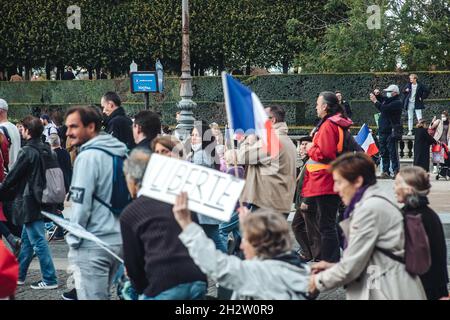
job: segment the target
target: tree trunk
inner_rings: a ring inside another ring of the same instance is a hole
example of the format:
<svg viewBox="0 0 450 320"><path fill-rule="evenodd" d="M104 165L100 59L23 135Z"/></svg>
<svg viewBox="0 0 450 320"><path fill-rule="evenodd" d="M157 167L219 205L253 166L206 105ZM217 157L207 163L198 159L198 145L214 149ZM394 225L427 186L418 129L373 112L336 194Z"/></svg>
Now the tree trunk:
<svg viewBox="0 0 450 320"><path fill-rule="evenodd" d="M29 81L30 80L30 76L31 68L29 66L25 66L25 80Z"/></svg>
<svg viewBox="0 0 450 320"><path fill-rule="evenodd" d="M285 61L282 63L283 73L283 74L287 74L289 70L289 62Z"/></svg>
<svg viewBox="0 0 450 320"><path fill-rule="evenodd" d="M249 64L248 63L245 70L245 74L248 75L252 74L251 73L251 65Z"/></svg>
<svg viewBox="0 0 450 320"><path fill-rule="evenodd" d="M205 69L204 68L200 68L200 72L199 76L204 76L205 74Z"/></svg>
<svg viewBox="0 0 450 320"><path fill-rule="evenodd" d="M96 67L95 69L96 73L96 79L99 80L100 78L100 70L101 68L100 67Z"/></svg>
<svg viewBox="0 0 450 320"><path fill-rule="evenodd" d="M51 68L49 64L47 63L45 68L46 70L46 78L47 80L51 80Z"/></svg>
<svg viewBox="0 0 450 320"><path fill-rule="evenodd" d="M89 80L92 80L93 78L93 70L90 66L88 69Z"/></svg>

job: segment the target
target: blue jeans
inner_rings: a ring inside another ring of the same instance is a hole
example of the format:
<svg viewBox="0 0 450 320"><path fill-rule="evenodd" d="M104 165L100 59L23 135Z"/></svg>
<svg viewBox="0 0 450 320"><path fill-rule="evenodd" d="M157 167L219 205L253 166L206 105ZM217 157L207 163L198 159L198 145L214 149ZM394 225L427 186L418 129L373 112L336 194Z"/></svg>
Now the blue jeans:
<svg viewBox="0 0 450 320"><path fill-rule="evenodd" d="M389 174L389 169L392 162L392 169L394 173L399 171L399 163L397 147L397 139L393 138L391 134L380 134L379 139L380 149L380 153L382 160L382 171Z"/></svg>
<svg viewBox="0 0 450 320"><path fill-rule="evenodd" d="M234 211L229 222L225 222L220 224L219 227L219 232L221 240L224 246L227 247L228 239L228 235L231 231L238 249L239 248L238 244L240 243L241 235L240 236L239 223L239 215L237 211Z"/></svg>
<svg viewBox="0 0 450 320"><path fill-rule="evenodd" d="M198 300L203 299L207 291L207 286L206 282L200 281L196 281L189 283L181 284L169 289L164 291L153 297L149 297L144 294L139 295L139 300Z"/></svg>
<svg viewBox="0 0 450 320"><path fill-rule="evenodd" d="M26 277L29 266L33 258L33 254L35 253L39 260L41 272L43 277L43 281L48 285L52 285L57 284L57 280L56 273L48 243L45 237L44 224L44 220L38 220L24 225L21 236L22 244L19 259L19 280L24 281Z"/></svg>
<svg viewBox="0 0 450 320"><path fill-rule="evenodd" d="M208 224L200 224L208 238L209 238L214 241L217 250L219 250L226 254L227 253L226 244L223 243L219 232L219 225L217 224L212 225Z"/></svg>

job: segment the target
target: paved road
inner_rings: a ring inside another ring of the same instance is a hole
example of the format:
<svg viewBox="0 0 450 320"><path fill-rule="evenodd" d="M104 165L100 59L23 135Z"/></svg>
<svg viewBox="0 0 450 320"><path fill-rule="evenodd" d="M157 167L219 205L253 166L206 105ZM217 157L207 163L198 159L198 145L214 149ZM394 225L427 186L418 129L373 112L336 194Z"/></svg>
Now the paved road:
<svg viewBox="0 0 450 320"><path fill-rule="evenodd" d="M27 277L25 285L18 288L17 295L17 300L58 300L63 292L71 285L67 269L68 265L67 260L67 253L68 249L65 242L51 242L51 249L58 275L60 288L55 290L32 290L29 286L32 282L40 280L40 276L39 265L37 259L32 262L29 273ZM448 201L450 194L450 182L438 181L432 181L433 188L430 197L431 207L438 212L443 223L446 236L448 252L448 264L450 267L450 201ZM322 293L319 297L320 300L345 300L343 288L338 288L340 289L325 293ZM393 201L395 200L393 192L393 181L380 181L380 183L390 195ZM210 282L208 294L213 297L217 294L215 286ZM67 204L64 214L70 217L70 205ZM115 292L115 288L112 288L112 299L117 299Z"/></svg>

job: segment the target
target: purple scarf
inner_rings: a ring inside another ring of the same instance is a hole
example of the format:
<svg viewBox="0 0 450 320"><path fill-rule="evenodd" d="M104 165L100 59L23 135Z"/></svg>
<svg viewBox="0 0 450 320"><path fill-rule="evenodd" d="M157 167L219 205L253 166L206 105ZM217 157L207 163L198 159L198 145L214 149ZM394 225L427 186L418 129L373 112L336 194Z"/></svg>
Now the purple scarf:
<svg viewBox="0 0 450 320"><path fill-rule="evenodd" d="M361 200L366 190L370 187L369 185L365 185L365 186L360 187L356 192L347 208L346 209L343 214L343 220L344 220L348 219L351 213L354 209L356 204L357 203ZM346 248L348 244L347 239L344 239L344 243L343 245L344 249Z"/></svg>

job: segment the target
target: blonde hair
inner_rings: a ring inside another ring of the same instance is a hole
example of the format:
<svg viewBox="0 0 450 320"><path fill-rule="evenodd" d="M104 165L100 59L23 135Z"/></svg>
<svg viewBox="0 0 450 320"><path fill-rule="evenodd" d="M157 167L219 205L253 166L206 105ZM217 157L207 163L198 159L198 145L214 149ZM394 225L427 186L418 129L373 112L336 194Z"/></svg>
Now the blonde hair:
<svg viewBox="0 0 450 320"><path fill-rule="evenodd" d="M291 238L289 232L289 226L286 220L282 214L264 209L259 209L245 217L241 223L241 227L245 236L247 241L255 248L255 252L258 257L265 258L272 258L280 254L290 251L292 248Z"/></svg>
<svg viewBox="0 0 450 320"><path fill-rule="evenodd" d="M410 74L409 77L413 77L414 79L418 80L418 78L417 74Z"/></svg>
<svg viewBox="0 0 450 320"><path fill-rule="evenodd" d="M226 164L229 165L234 165L234 164L237 160L237 153L235 149L228 149L224 154L224 159Z"/></svg>

